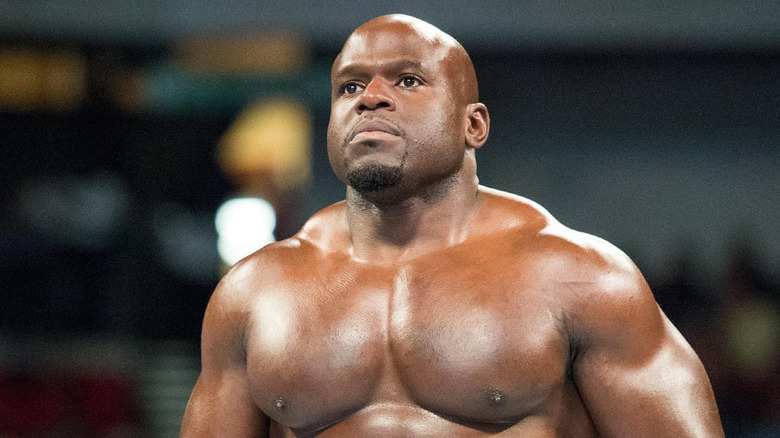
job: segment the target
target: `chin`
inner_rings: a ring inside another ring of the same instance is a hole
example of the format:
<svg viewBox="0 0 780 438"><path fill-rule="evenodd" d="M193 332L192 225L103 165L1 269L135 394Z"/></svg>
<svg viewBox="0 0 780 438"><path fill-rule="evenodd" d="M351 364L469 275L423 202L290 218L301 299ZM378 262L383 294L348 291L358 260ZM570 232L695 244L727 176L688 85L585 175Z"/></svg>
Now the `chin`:
<svg viewBox="0 0 780 438"><path fill-rule="evenodd" d="M347 181L352 188L359 193L366 194L382 192L400 185L402 178L402 170L400 166L391 166L375 164L371 164L365 167L351 171L347 176Z"/></svg>

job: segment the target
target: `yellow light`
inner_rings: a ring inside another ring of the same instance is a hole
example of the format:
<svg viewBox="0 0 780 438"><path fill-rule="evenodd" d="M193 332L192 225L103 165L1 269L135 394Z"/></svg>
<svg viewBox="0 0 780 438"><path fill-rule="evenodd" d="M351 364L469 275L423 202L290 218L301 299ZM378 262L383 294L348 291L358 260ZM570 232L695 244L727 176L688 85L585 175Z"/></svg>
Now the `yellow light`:
<svg viewBox="0 0 780 438"><path fill-rule="evenodd" d="M81 104L86 94L86 69L85 62L79 54L67 52L49 52L21 49L0 49L0 107L15 110L46 109L61 110L75 108Z"/></svg>
<svg viewBox="0 0 780 438"><path fill-rule="evenodd" d="M174 57L179 65L188 70L213 73L274 74L287 74L299 72L305 67L309 59L309 46L303 39L294 35L249 35L225 37L212 36L186 39L174 46Z"/></svg>
<svg viewBox="0 0 780 438"><path fill-rule="evenodd" d="M298 187L307 181L311 174L310 152L312 140L311 119L304 106L297 101L286 99L280 99L261 102L251 106L244 111L224 135L220 142L220 164L225 172L236 179L239 185L262 178L268 181L275 189L283 191Z"/></svg>

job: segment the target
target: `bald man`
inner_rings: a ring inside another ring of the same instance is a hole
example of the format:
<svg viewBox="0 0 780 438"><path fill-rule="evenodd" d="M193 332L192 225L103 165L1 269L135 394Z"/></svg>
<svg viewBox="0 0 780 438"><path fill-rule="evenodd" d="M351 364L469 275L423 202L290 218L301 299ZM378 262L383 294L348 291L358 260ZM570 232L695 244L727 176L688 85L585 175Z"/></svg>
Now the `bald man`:
<svg viewBox="0 0 780 438"><path fill-rule="evenodd" d="M362 25L351 35L333 64L331 116L328 129L328 152L333 171L346 185L346 200L316 213L294 238L269 245L239 263L222 279L207 308L202 333L202 371L185 412L183 437L538 437L717 437L724 435L707 375L695 353L659 309L640 272L624 254L603 240L564 227L532 201L478 185L474 152L487 141L489 112L478 100L475 72L467 53L454 39L425 22L406 16L382 16Z"/></svg>

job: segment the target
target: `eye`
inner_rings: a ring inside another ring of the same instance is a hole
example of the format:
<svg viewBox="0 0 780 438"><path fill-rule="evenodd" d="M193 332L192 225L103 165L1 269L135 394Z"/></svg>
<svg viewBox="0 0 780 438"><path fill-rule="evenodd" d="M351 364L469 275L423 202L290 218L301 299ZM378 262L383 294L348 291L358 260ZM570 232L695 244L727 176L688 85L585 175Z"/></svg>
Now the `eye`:
<svg viewBox="0 0 780 438"><path fill-rule="evenodd" d="M399 83L403 88L410 88L422 85L422 81L418 78L414 76L410 75L407 75L402 77Z"/></svg>
<svg viewBox="0 0 780 438"><path fill-rule="evenodd" d="M341 94L354 94L358 93L361 89L362 88L358 83L352 82L348 82L341 86L340 91Z"/></svg>

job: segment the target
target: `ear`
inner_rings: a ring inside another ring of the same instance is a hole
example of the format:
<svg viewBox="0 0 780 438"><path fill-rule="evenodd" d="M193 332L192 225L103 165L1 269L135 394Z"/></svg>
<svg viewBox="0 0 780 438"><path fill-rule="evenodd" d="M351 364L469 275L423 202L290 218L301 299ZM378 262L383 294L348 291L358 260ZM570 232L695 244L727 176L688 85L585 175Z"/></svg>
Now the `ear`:
<svg viewBox="0 0 780 438"><path fill-rule="evenodd" d="M472 148L480 148L486 141L488 137L490 125L489 113L485 105L481 103L473 103L466 106L466 124L465 139L466 145Z"/></svg>

